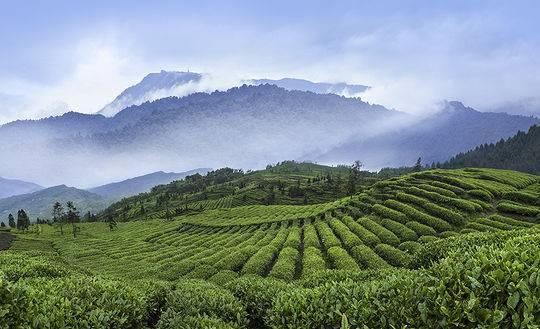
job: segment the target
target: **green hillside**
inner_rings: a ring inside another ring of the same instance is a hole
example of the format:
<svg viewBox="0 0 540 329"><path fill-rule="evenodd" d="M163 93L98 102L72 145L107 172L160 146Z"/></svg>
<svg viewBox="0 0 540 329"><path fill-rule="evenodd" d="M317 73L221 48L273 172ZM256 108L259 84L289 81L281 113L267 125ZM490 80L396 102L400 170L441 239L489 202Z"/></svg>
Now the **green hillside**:
<svg viewBox="0 0 540 329"><path fill-rule="evenodd" d="M105 223L83 223L78 238L62 236L52 226L40 225L40 234L18 234L10 250L1 255L0 269L4 274L2 281L10 293L20 293L33 314L46 314L42 304L57 303L60 295L79 306L81 313L70 307L60 307L55 313L79 322L82 317L93 327L113 323L133 327L186 328L310 328L449 327L525 327L540 323L540 273L537 268L540 257L540 177L511 171L489 169L426 170L378 182L354 196L323 203L303 205L247 205L236 207L222 207L176 216L170 219L156 218L121 223L111 232ZM6 300L8 312L0 316L4 323L27 323L14 304ZM81 294L97 297L94 304L78 298ZM292 174L267 173L272 179ZM241 174L240 180L259 174ZM99 322L99 313L109 322Z"/></svg>
<svg viewBox="0 0 540 329"><path fill-rule="evenodd" d="M10 213L16 217L17 211L23 208L30 217L31 221L35 221L38 217L42 219L47 219L51 217L52 204L57 201L63 203L70 201L74 202L81 214L88 212L95 213L104 209L109 203L108 199L99 195L83 190L62 185L47 188L31 193L13 196L8 198L0 199L0 221L4 221L7 225L7 218Z"/></svg>
<svg viewBox="0 0 540 329"><path fill-rule="evenodd" d="M196 174L188 176L183 180L164 185L154 187L150 192L124 199L111 205L103 215L111 214L119 221L160 218L171 218L179 215L197 213L204 210L252 205L288 204L292 205L313 204L331 201L347 195L349 190L350 168L343 166L333 167L304 162L285 161L274 166L269 166L264 170L249 172L227 168L212 171L205 175ZM355 185L356 191L377 181L377 175L366 171L361 171Z"/></svg>
<svg viewBox="0 0 540 329"><path fill-rule="evenodd" d="M528 132L519 132L514 136L505 140L501 140L497 143L485 144L479 146L474 149L464 153L460 153L441 166L444 168L485 167L503 169L517 170L534 174L540 174L540 126L535 125L529 128Z"/></svg>

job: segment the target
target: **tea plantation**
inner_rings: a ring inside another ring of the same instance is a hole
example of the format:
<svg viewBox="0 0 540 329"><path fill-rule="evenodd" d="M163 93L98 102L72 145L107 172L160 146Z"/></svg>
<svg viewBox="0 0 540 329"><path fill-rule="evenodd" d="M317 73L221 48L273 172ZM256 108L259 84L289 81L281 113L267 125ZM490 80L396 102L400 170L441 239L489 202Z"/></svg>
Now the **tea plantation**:
<svg viewBox="0 0 540 329"><path fill-rule="evenodd" d="M79 224L79 236L62 235L53 227L42 223L30 233L13 232L16 236L9 249L0 252L0 328L381 328L540 328L540 177L511 171L487 169L423 171L377 182L356 195L325 203L302 205L247 205L228 208L226 202L207 210L166 219L151 217L120 223L113 231L103 222Z"/></svg>

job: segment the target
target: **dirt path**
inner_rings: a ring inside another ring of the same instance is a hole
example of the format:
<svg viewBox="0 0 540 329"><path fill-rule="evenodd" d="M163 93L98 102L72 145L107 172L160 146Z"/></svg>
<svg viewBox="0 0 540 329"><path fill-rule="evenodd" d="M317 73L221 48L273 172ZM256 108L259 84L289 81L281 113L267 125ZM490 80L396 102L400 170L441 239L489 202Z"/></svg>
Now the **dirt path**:
<svg viewBox="0 0 540 329"><path fill-rule="evenodd" d="M0 251L3 250L9 249L13 240L15 239L15 235L5 232L0 232Z"/></svg>

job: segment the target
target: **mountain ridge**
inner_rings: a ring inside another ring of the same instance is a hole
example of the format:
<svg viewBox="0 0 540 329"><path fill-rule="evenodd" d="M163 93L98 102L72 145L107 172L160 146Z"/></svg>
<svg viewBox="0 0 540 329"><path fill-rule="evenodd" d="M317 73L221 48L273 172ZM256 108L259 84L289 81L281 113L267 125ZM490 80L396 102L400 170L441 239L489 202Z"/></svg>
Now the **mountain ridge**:
<svg viewBox="0 0 540 329"><path fill-rule="evenodd" d="M103 209L109 204L108 200L96 194L62 184L47 188L31 193L13 196L6 198L0 199L0 218L6 219L9 213L16 215L18 209L24 209L32 221L35 221L37 217L44 219L50 218L53 203L57 201L64 204L68 201L72 201L80 212L81 216L88 211L95 213Z"/></svg>
<svg viewBox="0 0 540 329"><path fill-rule="evenodd" d="M130 196L149 191L152 187L168 183L185 178L186 176L196 174L196 173L203 174L211 170L210 168L199 168L179 173L159 171L107 184L88 189L86 190L107 198L115 200Z"/></svg>

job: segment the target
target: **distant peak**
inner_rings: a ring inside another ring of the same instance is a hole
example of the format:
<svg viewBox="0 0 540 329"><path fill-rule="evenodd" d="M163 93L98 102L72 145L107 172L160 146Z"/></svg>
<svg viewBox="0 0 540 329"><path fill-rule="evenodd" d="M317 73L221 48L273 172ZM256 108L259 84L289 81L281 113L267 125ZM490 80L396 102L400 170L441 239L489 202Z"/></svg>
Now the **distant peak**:
<svg viewBox="0 0 540 329"><path fill-rule="evenodd" d="M443 112L450 113L471 112L478 112L473 109L473 108L465 106L462 102L458 101L445 101L442 108Z"/></svg>

